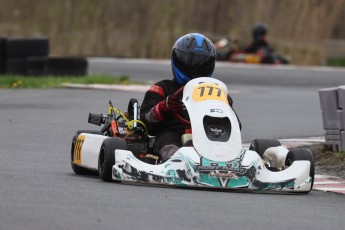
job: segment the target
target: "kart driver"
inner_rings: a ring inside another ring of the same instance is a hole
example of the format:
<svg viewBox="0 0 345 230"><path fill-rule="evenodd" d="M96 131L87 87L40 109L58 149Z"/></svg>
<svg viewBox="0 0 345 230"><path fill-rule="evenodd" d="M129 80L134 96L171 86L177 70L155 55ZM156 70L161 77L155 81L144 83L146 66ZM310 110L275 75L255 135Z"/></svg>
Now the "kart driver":
<svg viewBox="0 0 345 230"><path fill-rule="evenodd" d="M268 38L267 33L268 29L266 24L259 22L255 24L252 30L253 40L253 42L249 46L245 48L245 52L250 53L255 53L261 48L267 48L269 47L268 42Z"/></svg>
<svg viewBox="0 0 345 230"><path fill-rule="evenodd" d="M208 38L201 34L196 33L192 33L180 37L175 43L172 49L171 58L171 63L173 75L173 80L163 80L156 83L146 92L141 106L140 115L141 120L145 122L149 135L155 136L154 150L159 154L162 161L166 160L178 150L182 145L181 136L186 130L191 128L182 124L173 117L173 113L178 113L184 117L188 117L187 111L183 111L182 104L174 93L181 87L185 85L190 80L199 77L211 77L214 71L216 58L216 53L214 45ZM229 105L232 106L232 98L228 96Z"/></svg>
<svg viewBox="0 0 345 230"><path fill-rule="evenodd" d="M260 57L260 62L263 63L268 64L272 64L275 62L273 52L275 51L269 46L268 41L268 37L267 32L268 34L268 28L266 24L264 23L259 22L254 25L254 26L252 30L253 40L253 42L247 47L243 50L247 53L251 53L256 54Z"/></svg>

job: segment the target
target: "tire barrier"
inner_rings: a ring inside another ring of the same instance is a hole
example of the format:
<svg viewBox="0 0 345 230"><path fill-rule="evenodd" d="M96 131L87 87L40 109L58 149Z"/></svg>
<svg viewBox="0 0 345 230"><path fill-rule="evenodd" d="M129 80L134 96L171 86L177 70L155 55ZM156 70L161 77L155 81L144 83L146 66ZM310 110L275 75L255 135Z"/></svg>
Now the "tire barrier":
<svg viewBox="0 0 345 230"><path fill-rule="evenodd" d="M18 57L14 58L8 57L6 59L6 72L7 74L16 75L26 75L27 71L27 58L25 57Z"/></svg>
<svg viewBox="0 0 345 230"><path fill-rule="evenodd" d="M48 38L11 38L6 40L5 51L6 59L6 63L5 70L6 68L6 73L16 75L27 75L28 71L28 61L29 57L33 56L42 57L46 57L49 53L49 42Z"/></svg>
<svg viewBox="0 0 345 230"><path fill-rule="evenodd" d="M48 57L42 57L36 56L34 57L28 57L27 62L27 75L32 76L39 76L43 75L43 70L44 72L45 65L47 58Z"/></svg>
<svg viewBox="0 0 345 230"><path fill-rule="evenodd" d="M323 126L325 131L325 144L332 146L333 151L345 151L345 85L342 86L331 88L320 89L319 92L320 101L322 113L323 122Z"/></svg>
<svg viewBox="0 0 345 230"><path fill-rule="evenodd" d="M66 76L70 75L77 76L82 76L87 74L88 63L86 59L87 58L77 57L50 57L46 59L45 66L43 72L44 75L51 75Z"/></svg>
<svg viewBox="0 0 345 230"><path fill-rule="evenodd" d="M14 38L12 39L8 39L6 43L6 53L7 57L20 57L39 56L47 56L49 53L49 42L48 38Z"/></svg>
<svg viewBox="0 0 345 230"><path fill-rule="evenodd" d="M44 37L40 38L10 38L8 39L0 37L0 74L5 74L37 76L45 75L62 76L83 76L87 74L88 63L86 58L78 57L49 57L49 39Z"/></svg>
<svg viewBox="0 0 345 230"><path fill-rule="evenodd" d="M1 74L5 73L6 69L5 70L6 62L6 38L4 38L0 37L0 74Z"/></svg>

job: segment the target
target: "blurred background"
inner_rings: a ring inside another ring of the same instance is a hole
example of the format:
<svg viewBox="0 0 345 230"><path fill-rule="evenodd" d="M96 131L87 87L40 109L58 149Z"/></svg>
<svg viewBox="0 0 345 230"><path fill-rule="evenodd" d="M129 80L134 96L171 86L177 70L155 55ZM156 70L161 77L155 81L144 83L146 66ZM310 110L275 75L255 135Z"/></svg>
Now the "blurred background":
<svg viewBox="0 0 345 230"><path fill-rule="evenodd" d="M56 0L52 1L42 0L1 0L0 17L0 37L34 37L45 36L50 39L50 52L54 55L63 55L91 57L95 56L141 58L169 58L172 46L178 37L189 32L199 32L215 40L227 37L239 39L246 43L250 43L252 38L251 29L254 24L259 21L264 22L269 26L269 42L280 53L291 56L291 63L299 65L331 65L334 58L345 58L345 0L212 0L125 0Z"/></svg>

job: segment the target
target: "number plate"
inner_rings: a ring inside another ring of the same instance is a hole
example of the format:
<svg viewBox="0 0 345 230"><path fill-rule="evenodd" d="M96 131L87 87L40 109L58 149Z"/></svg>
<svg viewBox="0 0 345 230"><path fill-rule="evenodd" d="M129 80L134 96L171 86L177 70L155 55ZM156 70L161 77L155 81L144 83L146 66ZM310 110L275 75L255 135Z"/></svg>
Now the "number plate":
<svg viewBox="0 0 345 230"><path fill-rule="evenodd" d="M203 83L198 85L194 88L192 97L194 101L199 102L207 100L216 100L223 101L227 103L228 103L227 98L227 97L221 87L216 84L208 83Z"/></svg>

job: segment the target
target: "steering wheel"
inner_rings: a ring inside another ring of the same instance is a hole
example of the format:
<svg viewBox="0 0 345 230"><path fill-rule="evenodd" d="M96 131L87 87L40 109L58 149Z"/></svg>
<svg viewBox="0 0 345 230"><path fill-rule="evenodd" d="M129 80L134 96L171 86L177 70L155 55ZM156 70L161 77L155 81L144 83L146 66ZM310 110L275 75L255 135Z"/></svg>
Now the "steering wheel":
<svg viewBox="0 0 345 230"><path fill-rule="evenodd" d="M182 117L180 113L173 113L173 117L180 122L185 125L190 126L191 126L191 124L190 120L186 119L187 118ZM184 86L183 86L179 88L174 94L176 97L181 98L182 98L183 94Z"/></svg>

